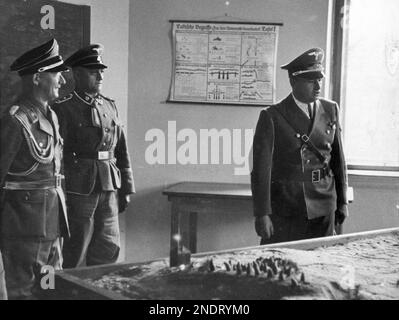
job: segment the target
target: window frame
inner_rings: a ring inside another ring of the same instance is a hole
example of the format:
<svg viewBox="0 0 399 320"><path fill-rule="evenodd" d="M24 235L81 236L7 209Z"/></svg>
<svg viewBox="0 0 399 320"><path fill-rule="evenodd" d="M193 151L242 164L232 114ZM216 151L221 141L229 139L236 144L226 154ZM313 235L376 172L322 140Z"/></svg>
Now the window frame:
<svg viewBox="0 0 399 320"><path fill-rule="evenodd" d="M350 9L351 0L333 0L333 14L332 25L333 38L331 46L332 46L331 51L332 55L330 68L331 72L330 83L330 89L329 91L330 97L340 105L342 109L343 119L341 119L342 124L346 121L345 116L345 107L342 103L342 97L345 93L344 89L341 85L345 76L345 71L344 69L346 57L344 49L347 45L348 38L347 33L347 29L342 23L346 24L349 18L348 14ZM348 170L373 171L379 171L383 176L385 171L390 173L397 171L399 175L399 166L360 165L356 165L347 163Z"/></svg>

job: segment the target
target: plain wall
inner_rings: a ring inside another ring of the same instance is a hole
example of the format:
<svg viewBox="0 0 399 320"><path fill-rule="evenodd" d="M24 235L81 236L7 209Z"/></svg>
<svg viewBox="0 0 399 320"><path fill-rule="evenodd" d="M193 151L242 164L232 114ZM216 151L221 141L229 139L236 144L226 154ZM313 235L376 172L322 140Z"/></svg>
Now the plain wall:
<svg viewBox="0 0 399 320"><path fill-rule="evenodd" d="M199 129L254 129L261 109L260 107L217 106L212 105L174 104L166 103L171 81L172 64L171 29L169 19L217 20L230 20L283 23L279 36L277 66L290 61L301 53L312 47L327 48L327 38L328 0L268 0L232 1L227 9L224 1L206 0L131 0L130 13L129 99L129 109L128 116L129 144L133 154L133 162L137 192L127 215L127 260L138 261L169 255L170 205L161 190L170 185L182 181L231 182L249 183L249 176L234 176L235 165L183 165L179 164L151 165L147 164L145 157L146 150L151 143L145 141L145 135L150 129L159 128L168 136L168 121L176 121L177 131L186 128L192 129L199 135ZM232 215L227 212L223 216L201 215L198 221L198 250L204 251L238 247L257 244L258 240L254 232L252 213L244 213L240 215ZM277 68L277 99L283 99L290 91L287 73ZM226 18L225 13L231 16ZM198 152L202 150L199 145Z"/></svg>
<svg viewBox="0 0 399 320"><path fill-rule="evenodd" d="M349 216L344 225L344 233L348 233L373 230L378 229L399 227L399 177L383 177L355 175L349 175L349 183L354 189L354 202L349 205Z"/></svg>

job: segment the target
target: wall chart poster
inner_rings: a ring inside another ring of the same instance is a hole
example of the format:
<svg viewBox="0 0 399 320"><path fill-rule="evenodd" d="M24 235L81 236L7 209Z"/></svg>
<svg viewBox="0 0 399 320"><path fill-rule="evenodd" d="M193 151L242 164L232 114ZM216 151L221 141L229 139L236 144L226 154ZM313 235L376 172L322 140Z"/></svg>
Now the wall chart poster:
<svg viewBox="0 0 399 320"><path fill-rule="evenodd" d="M173 57L173 68L172 81L169 102L193 102L213 104L264 105L275 103L275 83L278 34L281 24L228 22L203 22L171 21L172 25Z"/></svg>

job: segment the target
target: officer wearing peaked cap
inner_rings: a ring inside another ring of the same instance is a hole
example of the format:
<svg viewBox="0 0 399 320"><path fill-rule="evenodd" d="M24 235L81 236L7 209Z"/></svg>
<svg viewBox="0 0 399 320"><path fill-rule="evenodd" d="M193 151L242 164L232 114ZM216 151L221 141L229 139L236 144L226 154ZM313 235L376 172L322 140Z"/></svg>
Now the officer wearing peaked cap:
<svg viewBox="0 0 399 320"><path fill-rule="evenodd" d="M65 62L73 71L75 83L75 90L68 96L60 100L54 105L54 109L59 117L61 132L65 142L65 169L68 211L71 228L71 238L64 244L64 267L71 268L83 265L96 265L116 262L120 247L118 213L124 211L129 201L129 195L135 192L132 172L126 138L115 102L101 93L104 76L104 71L107 67L102 60L103 45L93 44L79 50L70 57Z"/></svg>
<svg viewBox="0 0 399 320"><path fill-rule="evenodd" d="M79 50L69 57L65 62L67 66L71 68L82 67L89 69L98 69L102 70L108 68L102 61L102 55L105 48L100 44L93 44Z"/></svg>
<svg viewBox="0 0 399 320"><path fill-rule="evenodd" d="M8 294L11 299L29 298L33 296L40 281L41 266L48 265L61 269L61 251L59 237L68 235L68 227L65 198L61 183L62 140L60 136L57 117L48 104L59 97L59 88L66 82L60 71L67 70L59 53L57 41L53 39L44 44L27 52L18 58L11 66L11 70L17 72L21 76L22 94L16 103L10 107L0 120L1 151L0 156L1 215L0 236Z"/></svg>
<svg viewBox="0 0 399 320"><path fill-rule="evenodd" d="M322 79L324 76L324 69L323 65L324 55L324 51L319 48L315 48L307 51L295 59L291 62L281 66L281 68L288 71L290 78L294 77L312 80L317 79Z"/></svg>
<svg viewBox="0 0 399 320"><path fill-rule="evenodd" d="M256 232L261 238L261 244L290 241L333 235L336 227L342 224L347 214L347 175L342 143L338 104L334 102L320 98L321 82L324 75L323 62L325 53L319 48L312 48L281 68L288 71L292 92L286 99L260 112L253 143L253 166L251 174L251 185L254 204L255 226Z"/></svg>
<svg viewBox="0 0 399 320"><path fill-rule="evenodd" d="M58 54L59 50L59 46L56 40L52 39L42 45L27 52L15 60L10 67L11 71L16 71L21 76L45 72L60 72L68 70L68 69L64 64L62 57Z"/></svg>

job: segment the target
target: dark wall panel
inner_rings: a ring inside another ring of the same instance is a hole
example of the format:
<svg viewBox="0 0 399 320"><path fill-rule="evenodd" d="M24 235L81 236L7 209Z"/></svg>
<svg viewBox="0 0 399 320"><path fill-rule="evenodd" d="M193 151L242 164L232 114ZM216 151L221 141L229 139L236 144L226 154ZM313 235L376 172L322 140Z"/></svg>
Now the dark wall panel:
<svg viewBox="0 0 399 320"><path fill-rule="evenodd" d="M54 37L56 38L60 46L60 53L65 58L79 48L89 43L90 39L90 7L65 3L57 1L43 0L0 0L0 110L4 110L6 106L10 105L17 96L19 92L19 83L17 74L9 71L9 67L15 59L26 51L47 41ZM41 12L41 8L46 5L53 6L55 14L55 28L44 30L41 26L41 21L44 15ZM73 83L70 79L71 75L67 74L67 85L62 88L61 95L70 91L73 87Z"/></svg>

